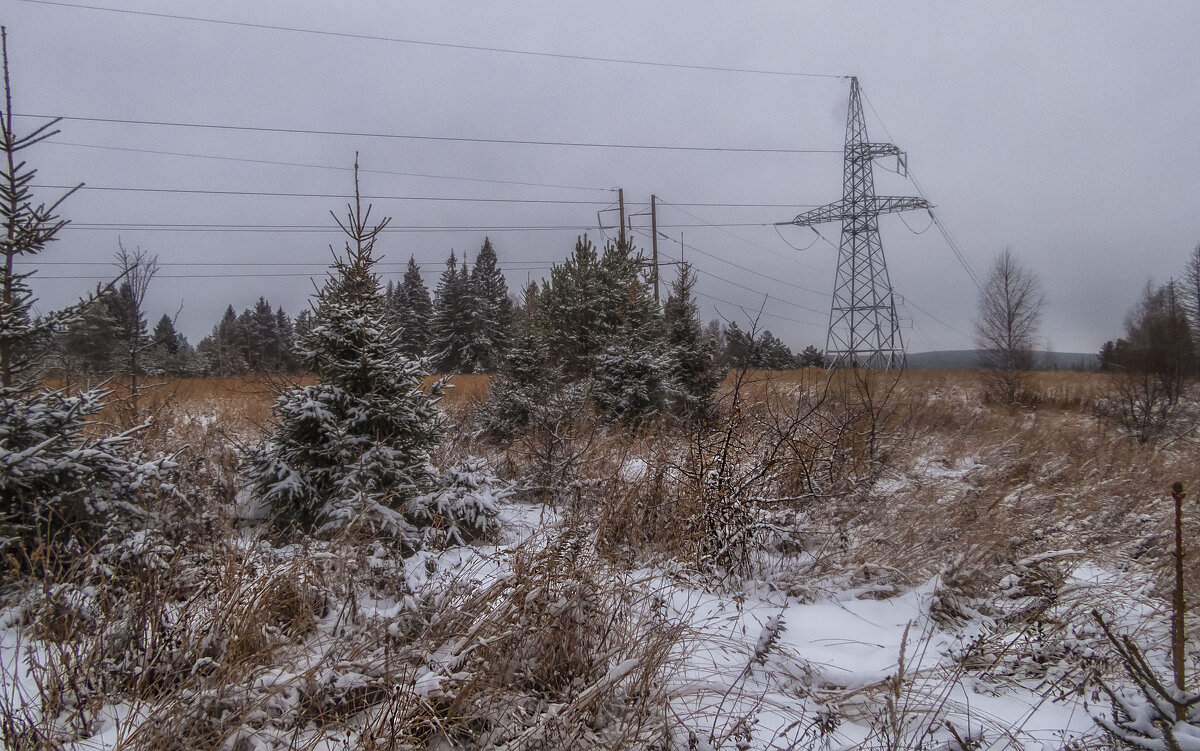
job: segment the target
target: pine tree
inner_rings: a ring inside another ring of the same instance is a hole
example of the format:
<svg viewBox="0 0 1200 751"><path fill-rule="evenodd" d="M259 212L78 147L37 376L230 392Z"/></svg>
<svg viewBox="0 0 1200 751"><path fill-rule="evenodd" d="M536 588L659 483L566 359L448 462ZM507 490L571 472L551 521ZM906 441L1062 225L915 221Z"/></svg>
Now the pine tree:
<svg viewBox="0 0 1200 751"><path fill-rule="evenodd" d="M497 256L489 238L485 238L471 274L471 287L474 297L471 346L469 358L474 372L492 372L500 366L507 343L512 316L512 304L508 294L507 283L497 264Z"/></svg>
<svg viewBox="0 0 1200 751"><path fill-rule="evenodd" d="M470 278L465 261L459 270L455 254L452 250L435 292L429 351L434 368L443 373L473 373L473 361L471 357L473 297Z"/></svg>
<svg viewBox="0 0 1200 751"><path fill-rule="evenodd" d="M4 84L4 106L0 116L0 212L4 234L0 246L4 261L0 273L0 461L5 466L0 476L0 550L12 560L28 561L35 548L52 567L60 554L72 555L91 541L112 517L133 500L150 471L128 461L123 454L130 434L91 438L88 418L102 409L102 392L90 391L71 396L62 391L48 391L32 380L41 352L27 345L79 316L83 309L97 301L94 297L66 310L35 319L30 313L34 301L27 281L31 273L16 273L13 262L32 258L47 249L67 223L55 214L66 195L51 205L35 204L31 188L37 171L27 166L20 152L58 133L54 120L21 137L13 130L13 107L8 65L6 29L0 28Z"/></svg>
<svg viewBox="0 0 1200 751"><path fill-rule="evenodd" d="M276 521L284 528L327 532L345 529L368 529L393 535L410 548L419 543L419 528L433 521L431 509L416 498L431 482L426 470L428 452L440 437L435 396L421 391L425 374L419 361L403 355L374 270L374 243L389 221L368 226L370 207L364 212L359 201L356 164L356 196L341 227L348 237L344 257L335 257L330 278L316 296L312 324L299 339L299 355L304 368L320 380L316 385L289 388L280 394L272 408L277 427L266 446L249 457L249 478L252 489L274 509Z"/></svg>
<svg viewBox="0 0 1200 751"><path fill-rule="evenodd" d="M711 342L701 329L693 293L696 277L688 264L681 264L664 307L666 380L669 405L676 414L690 418L704 418L712 411L714 391L720 386L721 376L714 366L714 354Z"/></svg>
<svg viewBox="0 0 1200 751"><path fill-rule="evenodd" d="M433 302L421 276L419 267L411 255L402 282L394 290L391 296L391 305L400 333L401 349L407 356L417 358L425 355L431 338L431 327L433 311Z"/></svg>

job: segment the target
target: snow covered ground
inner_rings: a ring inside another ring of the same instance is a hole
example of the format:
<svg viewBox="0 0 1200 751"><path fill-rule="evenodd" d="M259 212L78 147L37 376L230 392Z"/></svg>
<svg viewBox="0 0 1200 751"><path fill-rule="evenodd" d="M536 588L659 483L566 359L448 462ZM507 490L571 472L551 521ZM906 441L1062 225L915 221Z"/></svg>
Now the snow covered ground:
<svg viewBox="0 0 1200 751"><path fill-rule="evenodd" d="M744 570L704 573L681 554L602 543L596 507L559 497L556 505L499 498L496 530L486 540L403 555L381 544L329 540L282 544L264 539L259 516L231 502L216 525L174 551L145 530L131 531L119 559L96 559L111 571L12 595L0 620L0 730L11 748L30 742L70 749L205 747L244 750L365 748L390 736L398 748L857 749L1100 749L1102 735L1093 718L1112 711L1094 679L1123 680L1092 611L1145 646L1152 665L1168 676L1166 607L1161 578L1165 541L1161 503L1114 467L1144 460L1065 416L1076 446L1019 414L1009 422L971 426L988 438L971 444L960 429L928 430L863 492L843 502L804 505L772 519ZM626 445L588 471L613 485L604 497L644 502L662 464L652 451ZM111 610L120 597L157 613Z"/></svg>

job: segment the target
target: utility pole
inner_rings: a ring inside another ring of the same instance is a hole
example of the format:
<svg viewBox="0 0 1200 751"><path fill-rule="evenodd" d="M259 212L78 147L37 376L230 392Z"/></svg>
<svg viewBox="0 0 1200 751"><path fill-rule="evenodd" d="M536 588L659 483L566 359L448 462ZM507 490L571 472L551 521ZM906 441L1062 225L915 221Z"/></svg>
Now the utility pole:
<svg viewBox="0 0 1200 751"><path fill-rule="evenodd" d="M622 246L626 247L626 218L623 188L618 188L619 212L619 240Z"/></svg>
<svg viewBox="0 0 1200 751"><path fill-rule="evenodd" d="M657 304L660 298L659 287L658 233L657 230L656 207L656 196L652 194L651 199L652 252L652 270L654 289L654 299Z"/></svg>
<svg viewBox="0 0 1200 751"><path fill-rule="evenodd" d="M868 140L857 78L852 77L848 110L844 154L843 199L803 213L790 222L779 222L804 227L831 221L841 221L842 228L826 346L826 363L829 368L848 366L881 369L904 367L905 352L878 228L878 215L914 209L931 209L931 204L924 198L874 195L873 161L880 156L896 156L902 170L905 157L896 145L885 143L872 143Z"/></svg>

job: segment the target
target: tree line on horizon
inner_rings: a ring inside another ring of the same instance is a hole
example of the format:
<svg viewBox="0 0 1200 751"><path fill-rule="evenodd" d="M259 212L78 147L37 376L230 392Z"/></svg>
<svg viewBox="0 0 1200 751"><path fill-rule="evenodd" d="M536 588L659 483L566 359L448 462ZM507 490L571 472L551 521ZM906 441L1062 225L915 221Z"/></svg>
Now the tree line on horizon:
<svg viewBox="0 0 1200 751"><path fill-rule="evenodd" d="M50 334L38 345L50 353L49 368L66 379L96 381L127 373L131 366L124 354L135 348L145 353L138 365L138 375L172 377L298 374L305 369L295 354L296 340L313 325L313 311L307 308L294 317L264 297L239 313L231 303L207 336L194 346L176 328L176 318L164 313L151 328L130 282L124 281L98 297L66 326ZM589 284L603 285L602 276L613 270L597 271L574 255L566 261L582 278L569 280L560 269L556 287L554 269L547 280L531 283L516 296L511 295L492 242L486 237L472 265L452 251L432 293L422 277L420 267L411 256L400 282L389 281L383 294L404 355L425 358L434 372L461 374L500 372L529 302L545 290L560 290L558 298L587 293ZM750 321L745 328L737 322L709 321L700 331L701 348L717 366L786 369L824 366L823 352L811 345L797 355L773 333ZM562 344L556 330L578 330L580 312L563 308L557 316L546 320L544 334ZM626 308L616 293L596 292L595 304L608 310L594 317L607 325ZM631 246L626 248L634 275L642 275L643 262ZM579 333L581 343L602 336L595 331ZM154 261L140 252L146 264ZM572 292L561 291L573 284Z"/></svg>

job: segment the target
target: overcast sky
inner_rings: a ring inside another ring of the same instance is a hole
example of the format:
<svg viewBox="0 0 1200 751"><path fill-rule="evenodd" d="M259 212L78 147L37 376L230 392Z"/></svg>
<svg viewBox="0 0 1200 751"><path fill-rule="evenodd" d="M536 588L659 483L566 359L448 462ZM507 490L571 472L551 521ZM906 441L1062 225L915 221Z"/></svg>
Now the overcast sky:
<svg viewBox="0 0 1200 751"><path fill-rule="evenodd" d="M1053 350L1091 352L1116 335L1146 280L1177 276L1200 237L1200 44L1200 3L716 2L169 2L94 0L108 8L456 45L438 46L222 24L10 0L0 0L9 41L16 113L375 134L733 149L803 150L807 153L585 147L272 132L64 120L60 137L27 153L42 185L344 195L352 190L351 164L359 151L364 195L418 198L536 199L542 203L375 199L375 212L400 229L381 240L385 276L398 277L412 254L432 289L451 249L472 256L489 234L513 289L565 257L581 230L602 243L596 219L623 186L631 214L646 211L651 193L659 196L660 255L692 261L700 273L701 317L744 321L765 303L762 323L794 348L824 344L839 228L774 228L806 208L840 198L848 74L860 78L872 141L894 141L971 266L981 274L1007 245L1040 276L1047 298L1042 335ZM338 240L328 211L345 208L339 198L87 190L70 198L61 212L76 224L41 260L35 283L42 310L62 306L106 276L118 241L157 254L162 267L148 301L151 320L182 307L178 326L195 344L227 306L247 308L261 295L294 315L304 307ZM883 243L910 351L968 348L977 292L949 245L922 211L880 220ZM778 75L615 63L467 49L462 46L831 76ZM877 193L914 194L918 188L880 164L876 168ZM648 249L649 216L638 215L635 238Z"/></svg>

